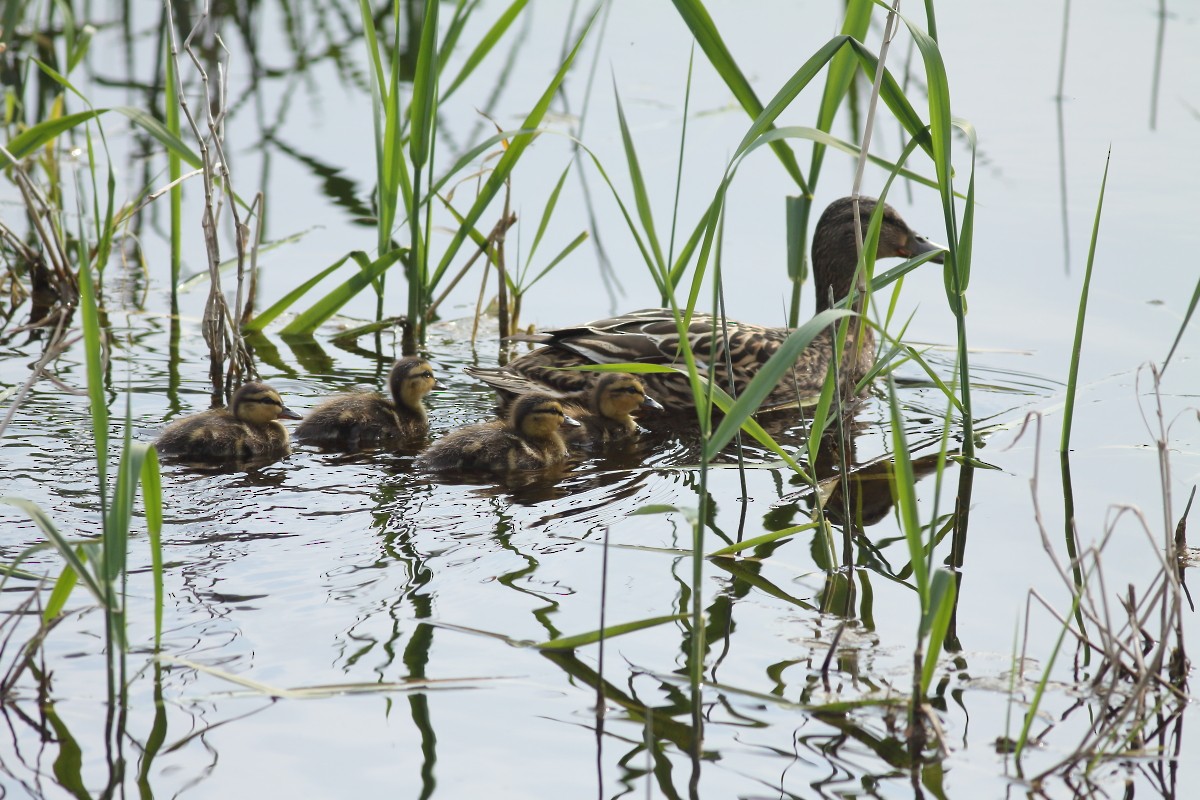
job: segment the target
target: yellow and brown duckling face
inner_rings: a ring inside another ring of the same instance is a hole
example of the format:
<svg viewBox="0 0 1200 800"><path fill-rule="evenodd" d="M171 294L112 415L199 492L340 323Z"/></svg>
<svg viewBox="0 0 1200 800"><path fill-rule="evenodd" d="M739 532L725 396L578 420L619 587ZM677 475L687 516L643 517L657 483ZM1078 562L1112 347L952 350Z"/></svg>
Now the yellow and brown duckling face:
<svg viewBox="0 0 1200 800"><path fill-rule="evenodd" d="M533 393L520 396L514 403L510 412L509 425L512 430L529 439L542 439L554 437L561 425L580 425L578 421L566 416L559 400L547 394Z"/></svg>
<svg viewBox="0 0 1200 800"><path fill-rule="evenodd" d="M435 388L445 388L435 378L432 365L423 358L412 356L399 359L392 368L389 378L389 386L393 399L397 406L424 413L422 402L424 397Z"/></svg>
<svg viewBox="0 0 1200 800"><path fill-rule="evenodd" d="M290 419L301 419L301 415L287 408L278 393L266 384L258 382L250 382L242 386L234 393L229 411L238 419L253 425L262 426L281 418Z"/></svg>
<svg viewBox="0 0 1200 800"><path fill-rule="evenodd" d="M624 419L640 407L662 410L661 404L646 395L644 386L638 378L626 373L605 373L597 382L593 391L592 410L604 417L615 420Z"/></svg>

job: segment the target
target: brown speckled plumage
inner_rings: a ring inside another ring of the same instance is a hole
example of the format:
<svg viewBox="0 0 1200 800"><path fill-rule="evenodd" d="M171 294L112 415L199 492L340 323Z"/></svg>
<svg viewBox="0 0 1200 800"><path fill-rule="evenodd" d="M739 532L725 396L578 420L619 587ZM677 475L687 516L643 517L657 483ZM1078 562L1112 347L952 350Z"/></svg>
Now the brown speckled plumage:
<svg viewBox="0 0 1200 800"><path fill-rule="evenodd" d="M264 383L252 382L241 386L234 394L229 408L219 408L182 418L168 425L154 444L160 454L192 461L244 461L285 455L289 450L289 435L278 418L299 419L299 415L284 406L278 393Z"/></svg>
<svg viewBox="0 0 1200 800"><path fill-rule="evenodd" d="M671 365L683 370L679 333L670 309L641 310L577 326L514 338L546 345L497 368L469 368L465 371L494 387L504 402L519 393L537 390L568 398L584 398L597 379L595 373L565 370L561 367L630 362ZM697 358L712 358L716 384L726 389L731 383L739 394L790 334L791 330L727 320L724 327L707 314L694 314L685 335ZM850 294L857 263L852 198L842 198L830 204L819 221L813 237L812 260L817 313L830 307L830 294L838 301ZM827 329L816 336L759 407L764 412L811 402L821 390L834 350L832 329ZM913 232L895 210L885 204L877 257L909 257L941 249ZM842 360L843 385L851 386L867 374L874 361L874 337L869 326L851 325ZM670 411L688 410L695 406L686 374L641 374L646 391ZM865 236L876 200L859 198L861 228ZM702 375L709 368L700 363Z"/></svg>
<svg viewBox="0 0 1200 800"><path fill-rule="evenodd" d="M392 396L390 400L375 392L360 392L338 395L323 402L310 412L295 432L296 439L325 447L354 450L366 447L394 444L423 438L427 431L427 419L422 400L437 384L432 367L426 360L416 357L406 357L397 361L390 372L388 384Z"/></svg>
<svg viewBox="0 0 1200 800"><path fill-rule="evenodd" d="M505 472L541 469L560 466L567 461L568 451L559 430L565 419L561 404L553 397L539 392L520 396L513 402L507 419L475 424L452 432L435 442L418 459L418 466L432 470L451 470Z"/></svg>

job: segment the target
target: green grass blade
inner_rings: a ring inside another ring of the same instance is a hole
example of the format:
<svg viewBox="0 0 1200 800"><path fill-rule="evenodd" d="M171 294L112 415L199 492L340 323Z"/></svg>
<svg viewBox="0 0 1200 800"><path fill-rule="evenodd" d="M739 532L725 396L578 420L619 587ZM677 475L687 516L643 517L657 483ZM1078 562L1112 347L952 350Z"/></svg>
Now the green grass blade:
<svg viewBox="0 0 1200 800"><path fill-rule="evenodd" d="M104 386L104 355L106 350L101 338L98 309L91 269L86 260L80 264L79 277L81 326L86 357L87 390L97 464L98 483L102 494L106 491L108 428L108 414Z"/></svg>
<svg viewBox="0 0 1200 800"><path fill-rule="evenodd" d="M75 573L77 577L81 577L86 588L102 606L106 603L104 592L94 576L87 570L83 559L72 544L61 533L41 508L31 501L13 496L0 496L0 502L20 508L35 523L66 562L67 568ZM49 619L51 607L48 603L46 610ZM59 581L67 574L65 570ZM61 609L61 604L54 613Z"/></svg>
<svg viewBox="0 0 1200 800"><path fill-rule="evenodd" d="M584 242L588 239L589 235L587 231L583 231L561 251L531 280L524 286L524 290L530 288L540 280Z"/></svg>
<svg viewBox="0 0 1200 800"><path fill-rule="evenodd" d="M678 614L648 618L575 635L562 637L533 645L536 649L549 650L570 650L598 642L603 638L606 639L665 624L684 621L688 619L687 615Z"/></svg>
<svg viewBox="0 0 1200 800"><path fill-rule="evenodd" d="M923 616L927 613L929 597L929 581L918 513L913 469L904 428L904 419L900 412L894 381L889 375L888 383L891 435L894 457L894 465L891 480L896 510L908 547L914 580L921 602Z"/></svg>
<svg viewBox="0 0 1200 800"><path fill-rule="evenodd" d="M1083 340L1083 336L1095 254L1111 156L1110 149L1106 162L1095 213L1085 272L1080 295L1075 333L1070 361L1063 418L1060 451L1064 453L1069 451L1076 395L1079 363Z"/></svg>
<svg viewBox="0 0 1200 800"><path fill-rule="evenodd" d="M658 240L646 186L634 143L627 122L614 75L613 82L613 89L617 107L619 125L627 163L634 194L635 206L658 270L662 274L666 274L666 263Z"/></svg>
<svg viewBox="0 0 1200 800"><path fill-rule="evenodd" d="M747 113L753 118L759 117L764 111L764 107L743 73L734 60L704 4L699 0L673 0L676 9L693 34L712 65ZM810 192L793 152L782 142L774 142L771 146L787 172L806 194Z"/></svg>
<svg viewBox="0 0 1200 800"><path fill-rule="evenodd" d="M1164 362L1160 372L1164 372L1169 364L1173 355L1177 348L1200 300L1200 280L1198 280L1189 305L1179 330Z"/></svg>
<svg viewBox="0 0 1200 800"><path fill-rule="evenodd" d="M810 522L792 526L745 540L709 553L707 557L712 558L732 555L769 543L793 536L798 533L817 527L819 523Z"/></svg>
<svg viewBox="0 0 1200 800"><path fill-rule="evenodd" d="M436 113L436 93L438 46L437 36L439 0L425 0L419 49L417 54L410 114L410 130L409 147L414 175L422 170L430 155L432 134Z"/></svg>
<svg viewBox="0 0 1200 800"><path fill-rule="evenodd" d="M936 669L938 659L950 622L956 601L957 584L954 575L945 569L936 569L933 575L930 590L929 610L923 615L919 636L924 637L928 635L925 657L922 670L921 690L922 696L927 695Z"/></svg>
<svg viewBox="0 0 1200 800"><path fill-rule="evenodd" d="M348 279L308 309L300 314L281 330L283 336L311 336L316 329L331 317L356 295L395 263L405 251L401 250L392 250L372 262L364 251L353 251L350 255L361 267L360 271Z"/></svg>
<svg viewBox="0 0 1200 800"><path fill-rule="evenodd" d="M126 570L128 536L132 519L134 500L146 457L151 448L147 443L131 441L128 437L132 426L127 423L125 448L118 466L117 479L110 508L110 523L107 527L104 549L107 581L114 581Z"/></svg>
<svg viewBox="0 0 1200 800"><path fill-rule="evenodd" d="M93 109L43 121L30 127L8 141L0 153L0 170L6 169L13 164L13 159L22 160L66 131L97 117L106 111Z"/></svg>
<svg viewBox="0 0 1200 800"><path fill-rule="evenodd" d="M565 181L573 165L569 163L560 176L548 199L539 222L538 227L526 258L526 268L531 263L552 216Z"/></svg>
<svg viewBox="0 0 1200 800"><path fill-rule="evenodd" d="M341 266L350 258L350 254L348 254L289 292L285 296L257 315L250 321L241 327L244 332L257 332L261 331L322 280Z"/></svg>
<svg viewBox="0 0 1200 800"><path fill-rule="evenodd" d="M512 4L504 11L488 31L481 37L476 46L468 56L456 76L442 94L443 102L451 96L457 89L474 71L504 35L528 4L528 0L515 0Z"/></svg>
<svg viewBox="0 0 1200 800"><path fill-rule="evenodd" d="M465 216L467 226L473 227L492 200L503 186L517 163L533 139L533 135L522 135L512 140L480 190L471 208ZM585 26L574 46L550 83L521 125L525 130L538 128L562 82L573 63L595 20L594 13ZM467 231L460 228L452 239L437 267L428 280L428 289L433 289L447 270L467 236Z"/></svg>
<svg viewBox="0 0 1200 800"><path fill-rule="evenodd" d="M154 606L154 640L156 649L161 647L164 595L162 545L161 536L163 521L161 477L158 459L155 449L151 447L145 455L141 467L141 479L144 511L150 550L155 601Z"/></svg>
<svg viewBox="0 0 1200 800"><path fill-rule="evenodd" d="M830 132L834 120L852 83L857 65L853 52L847 48L840 48L829 63L825 87L817 117L816 129L826 132ZM848 0L841 31L842 35L861 41L865 40L868 32L873 4L872 0ZM824 146L818 143L813 147L808 176L809 181L815 186L818 180L825 150Z"/></svg>
<svg viewBox="0 0 1200 800"><path fill-rule="evenodd" d="M851 311L830 309L822 312L791 333L773 356L761 367L731 408L716 430L705 444L706 457L711 458L723 449L747 420L754 414L767 396L794 366L799 355L818 334L840 318L854 315Z"/></svg>

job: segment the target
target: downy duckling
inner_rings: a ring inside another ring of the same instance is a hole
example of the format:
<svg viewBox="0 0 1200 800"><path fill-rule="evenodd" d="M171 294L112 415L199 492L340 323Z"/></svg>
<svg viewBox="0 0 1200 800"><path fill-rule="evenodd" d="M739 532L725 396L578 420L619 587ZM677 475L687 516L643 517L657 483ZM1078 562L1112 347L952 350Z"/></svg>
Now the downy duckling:
<svg viewBox="0 0 1200 800"><path fill-rule="evenodd" d="M430 362L418 357L405 357L395 363L390 373L388 383L392 399L387 399L377 392L360 392L337 395L321 403L306 416L294 433L297 439L321 446L353 450L425 436L428 426L422 399L438 385Z"/></svg>
<svg viewBox="0 0 1200 800"><path fill-rule="evenodd" d="M542 469L560 466L568 459L568 450L559 430L563 424L576 425L580 424L564 414L560 401L548 394L530 393L519 397L513 402L507 419L471 425L452 432L436 442L417 459L417 466L434 470L471 470L501 472Z"/></svg>
<svg viewBox="0 0 1200 800"><path fill-rule="evenodd" d="M276 391L264 383L250 381L235 391L229 408L217 408L180 419L167 426L154 444L160 454L195 461L244 460L285 455L289 449L289 434L279 419L301 419L300 415L287 408Z"/></svg>
<svg viewBox="0 0 1200 800"><path fill-rule="evenodd" d="M676 365L681 361L680 333L671 309L645 309L590 323L509 338L544 344L501 367L469 367L464 370L493 387L504 404L523 391L547 391L561 395L585 393L596 382L596 373L562 369L566 367L628 362ZM733 384L739 396L765 363L780 349L792 330L721 319L696 312L684 336L694 353L712 354L716 383L723 388ZM830 294L837 303L853 290L858 261L853 198L845 197L830 203L817 225L812 240L812 262L817 313L830 308ZM820 394L835 349L833 331L828 328L815 337L760 405L759 411L780 410L806 404ZM944 248L915 233L892 207L884 204L876 258L898 257L911 258L932 252L931 260L941 262ZM875 358L873 329L853 325L845 344L842 376L847 387L852 387L869 372ZM696 407L688 377L674 373L647 373L641 377L649 392L670 411L687 411ZM865 232L878 201L860 197L858 211L861 230ZM855 301L855 310L861 310L862 295Z"/></svg>
<svg viewBox="0 0 1200 800"><path fill-rule="evenodd" d="M643 383L630 373L603 373L592 388L588 409L573 405L564 405L564 412L582 424L578 427L564 431L563 436L569 446L583 448L591 446L601 446L635 436L639 427L631 415L638 408L648 408L663 411L663 406L646 394Z"/></svg>

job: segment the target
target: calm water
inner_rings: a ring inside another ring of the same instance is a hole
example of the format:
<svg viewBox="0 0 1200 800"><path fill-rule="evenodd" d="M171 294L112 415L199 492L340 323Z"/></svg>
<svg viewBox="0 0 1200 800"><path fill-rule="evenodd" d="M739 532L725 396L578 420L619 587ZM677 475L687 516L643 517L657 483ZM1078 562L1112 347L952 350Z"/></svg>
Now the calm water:
<svg viewBox="0 0 1200 800"><path fill-rule="evenodd" d="M474 797L688 796L691 720L684 668L691 639L681 625L664 625L562 656L520 645L599 628L606 536L608 625L686 611L691 594L690 529L682 515L628 516L647 504L697 504L696 441L670 430L580 465L560 479L503 485L439 483L412 471L412 453L339 456L301 448L281 462L243 472L164 467L166 591L164 666L150 660L151 593L144 536L131 546L131 700L124 754L154 796ZM938 21L956 112L979 130L975 258L969 301L982 458L1001 469L977 473L958 627L964 650L939 670L947 797L1020 795L993 743L1006 729L1013 642L1031 587L1062 611L1070 602L1040 544L1031 499L1034 437L1014 435L1027 411L1046 413L1040 498L1046 525L1060 550L1062 503L1054 454L1079 289L1106 152L1113 149L1083 356L1072 462L1081 539L1097 541L1120 503L1139 507L1158 536L1162 493L1147 418L1155 402L1141 364L1166 356L1196 284L1197 130L1200 14L1175 8L1166 19L1155 125L1151 124L1158 4L1095 2L1072 18L1061 117L1055 99L1062 11L1029 3L943 5ZM895 517L882 513L863 549L855 614L840 635L828 685L819 673L843 620L819 611L831 598L812 537L803 533L755 559L705 565L709 648L700 797L911 796L907 771L897 759L904 711L879 701L908 694L917 596L897 575L909 560ZM354 223L374 184L370 116L356 6L258 7L253 23L263 78L251 87L243 38L225 29L233 54L229 147L239 191L267 193L267 240L303 235L262 255L262 298L268 303L349 251L373 247L374 229ZM593 60L598 65L581 135L630 201L611 84L616 82L646 171L661 232L669 228L690 36L671 5L619 3L591 36L551 128L576 131ZM5 710L0 783L12 796L100 793L109 781L102 617L80 590L45 646L49 704L25 681ZM206 357L198 323L207 286L183 295L178 344L172 347L163 208L141 234L149 278L114 263L106 279L114 340L110 409L119 420L129 400L136 438L150 440L167 420L207 406ZM539 259L587 229L602 242L614 270L606 276L586 245L530 292L522 319L543 327L656 304L657 295L606 187L587 171L594 228L577 178L569 179ZM98 527L86 400L42 381L1 439L0 492L36 500L65 532L92 535ZM731 195L724 264L730 316L777 323L786 303L782 196L797 191L765 148L745 162ZM510 73L484 68L445 106L444 158L491 133L476 107L514 128L556 68L569 4L537 3L527 10L495 64L514 53ZM836 3L712 3L710 9L740 64L764 100L837 29ZM255 346L261 372L297 411L354 384L379 385L399 347L390 334L349 349L331 342L334 325L303 346L269 335ZM705 550L806 521L812 498L760 451L750 449L744 481L726 464L708 478L717 513ZM429 335L429 354L449 388L430 397L432 437L490 414L492 395L460 373L463 365L497 361L494 327L468 342L478 278L466 279ZM679 227L691 230L748 122L701 56L696 61ZM145 92L112 88L151 79L159 8L132 3L128 48L117 25L102 29L76 83L98 105L146 105ZM1173 519L1199 476L1197 330L1191 327L1165 377L1162 399L1171 430ZM572 156L566 137L542 136L515 175L514 207L525 223L510 235L510 259L528 251L547 194ZM939 271L924 269L908 279L895 318L914 316L906 338L940 346L955 338ZM1033 773L1069 753L1086 732L1088 711L1066 683L1054 683L1044 708L1045 748L1027 757ZM1157 566L1157 550L1127 517L1106 549L1106 586L1144 585ZM929 452L941 432L944 400L917 383L902 390L909 440ZM890 451L886 404L873 395L856 412L855 458L864 464ZM1149 761L1101 764L1093 776L1112 793L1160 796ZM935 194L897 185L890 197L915 229L944 240ZM132 195L147 179L136 141L111 121L120 188ZM0 342L0 389L21 384L40 349L20 336ZM1194 713L1185 716L1176 795L1189 797L1200 785ZM850 190L853 162L830 153L816 194L818 207ZM1044 612L1032 618L1029 678L1036 681L1059 629ZM4 557L40 540L31 522L2 510ZM197 186L189 193L186 271L204 269ZM950 510L954 471L939 501L931 478L920 483L923 520ZM84 387L83 354L76 346L54 365L65 386ZM807 90L780 124L811 125L819 92ZM858 699L877 702L847 715L814 713L811 706ZM875 139L878 154L898 153L896 126L884 121ZM375 299L362 295L336 325L372 317ZM476 41L503 4L490 3L463 41ZM388 313L404 308L403 279L388 280ZM3 603L9 610L28 596L29 584L8 583ZM605 682L603 736L597 736L596 686ZM121 19L121 8L99 3L95 23ZM909 44L899 37L889 63L900 72ZM931 363L948 377L953 355L933 351ZM37 555L29 568L58 572L58 560ZM4 219L20 216L6 183ZM971 162L959 143L960 189ZM869 170L865 188L875 192L885 175ZM1066 783L1050 781L1049 796L1070 796ZM150 184L166 183L152 160Z"/></svg>

